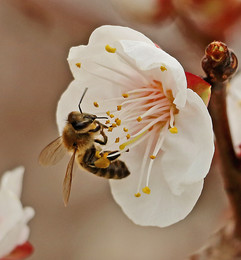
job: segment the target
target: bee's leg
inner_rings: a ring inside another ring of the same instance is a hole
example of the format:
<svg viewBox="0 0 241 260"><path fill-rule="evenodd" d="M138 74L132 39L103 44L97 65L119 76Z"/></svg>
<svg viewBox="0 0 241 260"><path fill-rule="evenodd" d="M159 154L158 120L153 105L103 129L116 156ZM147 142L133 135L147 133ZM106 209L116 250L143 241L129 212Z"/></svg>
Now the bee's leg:
<svg viewBox="0 0 241 260"><path fill-rule="evenodd" d="M94 162L96 159L95 154L96 156L96 150L95 146L92 146L91 148L87 150L83 158L83 162L82 160L83 165L82 166L87 169L89 167L95 167Z"/></svg>
<svg viewBox="0 0 241 260"><path fill-rule="evenodd" d="M89 130L88 132L97 132L102 129L101 128L101 127L98 123L98 126L94 129Z"/></svg>
<svg viewBox="0 0 241 260"><path fill-rule="evenodd" d="M104 151L103 153L107 152L108 154L107 159L111 161L115 160L119 157L120 157L121 154L117 152L120 152L117 150L114 151ZM109 156L112 154L116 153L117 153L117 154L113 156ZM125 151L128 152L129 152L129 148L128 150Z"/></svg>
<svg viewBox="0 0 241 260"><path fill-rule="evenodd" d="M104 132L103 128L102 126L100 133L103 137L103 140L98 139L94 139L95 142L101 144L101 145L105 145L107 143L108 139L108 138Z"/></svg>
<svg viewBox="0 0 241 260"><path fill-rule="evenodd" d="M118 150L109 152L107 150L108 154L107 158L111 161L112 161L118 158L121 154L120 153L115 155L116 156L110 156L110 155L118 152Z"/></svg>

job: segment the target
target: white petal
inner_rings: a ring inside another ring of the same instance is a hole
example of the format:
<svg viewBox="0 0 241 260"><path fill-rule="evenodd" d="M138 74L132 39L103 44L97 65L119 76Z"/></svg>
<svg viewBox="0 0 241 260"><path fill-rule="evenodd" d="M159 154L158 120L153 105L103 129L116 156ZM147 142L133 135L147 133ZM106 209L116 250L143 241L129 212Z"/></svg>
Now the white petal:
<svg viewBox="0 0 241 260"><path fill-rule="evenodd" d="M8 191L4 189L3 188L0 192L0 231L1 229L0 236L0 241L9 230L21 219L23 215L23 211L21 203L17 197L10 191Z"/></svg>
<svg viewBox="0 0 241 260"><path fill-rule="evenodd" d="M134 41L121 40L120 43L115 45L120 53L128 59L128 61L139 69L145 72L145 75L149 77L149 81L157 80L162 82L164 90L171 89L174 97L175 98L174 102L179 109L184 106L186 101L186 93L187 85L185 73L180 63L174 58L165 52L161 49L147 43ZM163 66L168 70L162 71L159 67Z"/></svg>
<svg viewBox="0 0 241 260"><path fill-rule="evenodd" d="M24 210L24 222L26 223L32 219L34 217L35 213L34 209L31 207L25 207Z"/></svg>
<svg viewBox="0 0 241 260"><path fill-rule="evenodd" d="M133 155L134 149L129 154L122 157L128 166L131 173L131 175L124 179L120 180L114 180L110 181L111 190L115 200L120 206L124 212L134 223L145 226L152 226L165 227L173 224L185 218L193 208L200 195L203 185L203 180L192 185L186 186L185 191L180 195L174 195L167 184L163 176L156 165L154 163L150 186L151 190L151 194L147 195L142 192L141 197L137 198L133 195L136 191L137 185L139 178L141 164L140 161L145 152L138 147ZM142 188L146 185L143 183Z"/></svg>
<svg viewBox="0 0 241 260"><path fill-rule="evenodd" d="M121 97L121 90L116 87L113 88L112 84L107 81L103 83L102 81L91 76L87 76L81 80L83 81L77 80L72 81L68 88L62 95L58 103L56 116L57 118L57 123L59 130L60 136L62 133L62 131L66 123L67 117L70 112L74 111L78 111L78 105L81 97L86 86L88 90L81 104L81 108L84 113L88 113L97 115L102 116L106 116L106 111L112 110L116 110L116 102L110 102L106 103L102 100L109 99L115 97ZM94 101L97 101L99 104L99 108L96 108L93 104Z"/></svg>
<svg viewBox="0 0 241 260"><path fill-rule="evenodd" d="M154 44L150 39L143 34L139 32L128 27L117 26L107 25L106 25L96 28L91 35L89 40L89 44L97 45L100 44L100 45L106 42L106 40L110 41L111 42L117 41L122 39L139 41L146 42L150 44Z"/></svg>
<svg viewBox="0 0 241 260"><path fill-rule="evenodd" d="M20 166L11 171L8 171L3 175L1 183L1 189L3 189L3 188L13 192L18 198L20 198L22 189L22 183L24 171L24 167L22 166Z"/></svg>
<svg viewBox="0 0 241 260"><path fill-rule="evenodd" d="M227 108L228 118L230 123L230 127L232 136L233 142L236 148L241 144L241 130L240 132L241 126L241 121L240 117L241 111L241 74L239 74L231 80L230 87L230 88L228 92L227 101Z"/></svg>
<svg viewBox="0 0 241 260"><path fill-rule="evenodd" d="M8 253L16 246L18 238L16 237L16 233L18 233L19 228L17 225L21 220L23 216L23 211L21 203L14 193L5 189L0 190L0 257Z"/></svg>
<svg viewBox="0 0 241 260"><path fill-rule="evenodd" d="M30 228L25 224L22 224L21 227L21 229L19 233L18 234L17 239L18 237L17 245L21 245L25 243L28 240L30 232Z"/></svg>
<svg viewBox="0 0 241 260"><path fill-rule="evenodd" d="M18 240L20 232L21 234L22 227L22 223L19 222L7 233L1 241L0 244L0 258L7 255L18 245L19 245Z"/></svg>
<svg viewBox="0 0 241 260"><path fill-rule="evenodd" d="M122 59L115 53L110 53L105 50L105 46L109 44L112 48L115 42L121 39L133 40L147 42L150 44L155 45L147 37L140 33L127 27L113 26L103 26L98 28L94 31L90 37L89 44L86 46L83 45L81 46L71 48L68 58L71 70L73 74L76 79L80 79L86 72L93 73L96 75L108 77L111 80L115 81L117 86L121 81L123 85L130 84L130 77L133 83L138 83L142 84L144 79L132 68L123 63ZM81 63L81 68L77 68L76 63ZM109 67L109 70L105 67L98 65L99 64ZM121 71L121 73L117 73L117 71Z"/></svg>
<svg viewBox="0 0 241 260"><path fill-rule="evenodd" d="M171 134L169 131L166 137L163 146L163 150L155 162L160 172L164 174L165 178L173 193L178 195L185 191L186 185L190 185L203 179L209 171L214 151L214 145L212 125L211 119L206 107L200 97L196 93L189 89L187 93L187 101L186 105L175 117L175 125L178 130L178 134Z"/></svg>

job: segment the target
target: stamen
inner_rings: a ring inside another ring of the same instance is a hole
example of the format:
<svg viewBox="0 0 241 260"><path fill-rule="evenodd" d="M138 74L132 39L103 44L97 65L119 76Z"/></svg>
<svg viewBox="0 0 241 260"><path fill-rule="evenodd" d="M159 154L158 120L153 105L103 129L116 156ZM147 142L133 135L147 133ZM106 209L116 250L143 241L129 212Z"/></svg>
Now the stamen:
<svg viewBox="0 0 241 260"><path fill-rule="evenodd" d="M151 93L156 92L160 92L160 90L156 88L144 87L141 88L132 90L127 92L129 94L143 92L153 92ZM164 97L164 94L163 95Z"/></svg>
<svg viewBox="0 0 241 260"><path fill-rule="evenodd" d="M117 127L117 124L116 123L112 123L111 127L114 127L112 128Z"/></svg>
<svg viewBox="0 0 241 260"><path fill-rule="evenodd" d="M118 126L122 125L121 124L121 121L118 117L115 121Z"/></svg>
<svg viewBox="0 0 241 260"><path fill-rule="evenodd" d="M130 96L126 93L125 93L121 95L125 98L128 98Z"/></svg>
<svg viewBox="0 0 241 260"><path fill-rule="evenodd" d="M128 132L128 129L125 127L123 128L124 132Z"/></svg>
<svg viewBox="0 0 241 260"><path fill-rule="evenodd" d="M162 65L160 68L162 72L163 72L167 70L165 66Z"/></svg>
<svg viewBox="0 0 241 260"><path fill-rule="evenodd" d="M110 120L108 120L104 123L107 124L111 123L110 122Z"/></svg>
<svg viewBox="0 0 241 260"><path fill-rule="evenodd" d="M136 141L137 142L132 142L131 144L126 150L124 150L125 146L122 150L121 148L121 151L118 151L115 153L108 155L108 157L112 157L118 155L119 155L128 151L138 145L146 139L153 133L149 132L147 134L143 136L143 138ZM108 147L109 148L104 148L107 150L111 149ZM125 144L126 147L128 144L126 146L127 141ZM132 140L128 141L129 142L131 142L131 141Z"/></svg>
<svg viewBox="0 0 241 260"><path fill-rule="evenodd" d="M96 101L94 102L93 103L95 107L99 107L99 105Z"/></svg>
<svg viewBox="0 0 241 260"><path fill-rule="evenodd" d="M120 139L118 136L115 141L115 143L117 143L121 140Z"/></svg>
<svg viewBox="0 0 241 260"><path fill-rule="evenodd" d="M76 66L79 68L81 68L81 63L76 63Z"/></svg>
<svg viewBox="0 0 241 260"><path fill-rule="evenodd" d="M141 195L139 192L135 194L135 197L140 197Z"/></svg>
<svg viewBox="0 0 241 260"><path fill-rule="evenodd" d="M112 118L115 116L112 114L108 115Z"/></svg>
<svg viewBox="0 0 241 260"><path fill-rule="evenodd" d="M162 145L166 135L166 132L168 128L169 122L167 122L163 128L161 133L159 137L154 150L153 155L156 156L160 149ZM149 184L149 180L152 167L154 160L151 160L149 164L147 175L146 184L147 187Z"/></svg>
<svg viewBox="0 0 241 260"><path fill-rule="evenodd" d="M137 119L138 122L142 121L142 118L139 116Z"/></svg>
<svg viewBox="0 0 241 260"><path fill-rule="evenodd" d="M168 130L173 134L177 134L178 133L178 129L175 127L173 127Z"/></svg>
<svg viewBox="0 0 241 260"><path fill-rule="evenodd" d="M150 194L151 191L149 187L147 186L142 189L143 193Z"/></svg>
<svg viewBox="0 0 241 260"><path fill-rule="evenodd" d="M116 52L116 48L111 47L108 45L106 45L105 48L107 52L111 53L115 53Z"/></svg>
<svg viewBox="0 0 241 260"><path fill-rule="evenodd" d="M126 137L128 139L130 139L130 134L127 134Z"/></svg>
<svg viewBox="0 0 241 260"><path fill-rule="evenodd" d="M146 132L146 131L142 133L137 136L129 141L120 145L119 148L122 150L128 145L133 143L137 141L138 139L142 137L142 134L143 136Z"/></svg>
<svg viewBox="0 0 241 260"><path fill-rule="evenodd" d="M141 171L139 180L137 188L137 193L139 193L141 185L145 171L145 167L148 157L148 155L150 152L151 147L153 142L155 138L155 136L153 133L148 141L145 151L145 152L142 163L141 167ZM150 133L149 134L150 136ZM148 134L147 135L148 137Z"/></svg>
<svg viewBox="0 0 241 260"><path fill-rule="evenodd" d="M111 132L112 132L113 128L112 127L108 127L108 131Z"/></svg>
<svg viewBox="0 0 241 260"><path fill-rule="evenodd" d="M120 111L122 107L121 105L118 105L117 108L118 111Z"/></svg>
<svg viewBox="0 0 241 260"><path fill-rule="evenodd" d="M134 135L132 136L135 137L143 133L144 132L145 132L158 122L168 119L169 115L169 113L165 113L167 114L162 115L154 120L152 119L151 118L151 123L147 124L144 128Z"/></svg>
<svg viewBox="0 0 241 260"><path fill-rule="evenodd" d="M174 120L173 107L170 109L170 125L172 129L174 126Z"/></svg>
<svg viewBox="0 0 241 260"><path fill-rule="evenodd" d="M105 113L109 116L110 115L110 111L108 111Z"/></svg>
<svg viewBox="0 0 241 260"><path fill-rule="evenodd" d="M150 159L155 159L157 157L153 155L152 156L151 154Z"/></svg>

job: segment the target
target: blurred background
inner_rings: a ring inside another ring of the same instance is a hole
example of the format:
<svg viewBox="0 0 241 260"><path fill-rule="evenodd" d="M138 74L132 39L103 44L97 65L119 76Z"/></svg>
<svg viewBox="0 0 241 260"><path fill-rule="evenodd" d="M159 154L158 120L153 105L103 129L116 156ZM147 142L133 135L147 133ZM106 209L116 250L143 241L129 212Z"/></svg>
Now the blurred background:
<svg viewBox="0 0 241 260"><path fill-rule="evenodd" d="M206 45L213 40L224 40L241 59L241 2L237 0L124 0L120 1L116 0L0 0L0 86L1 90L0 101L1 106L0 113L0 174L19 165L26 166L22 199L24 206L32 206L36 211L36 215L30 223L31 232L30 241L36 249L30 260L66 260L105 260L137 259L168 260L186 259L188 255L200 248L208 238L224 221L228 208L219 172L214 160L212 169L205 182L205 187L200 199L191 214L184 220L168 228L141 227L134 224L124 215L119 207L114 201L107 181L87 173L75 172L69 206L65 208L62 201L62 185L68 158L52 168L42 168L37 164L38 156L43 147L58 136L55 115L58 100L72 79L66 58L70 47L87 43L91 32L98 26L106 24L127 26L140 31L149 37L166 51L178 59L187 72L203 75L200 64Z"/></svg>

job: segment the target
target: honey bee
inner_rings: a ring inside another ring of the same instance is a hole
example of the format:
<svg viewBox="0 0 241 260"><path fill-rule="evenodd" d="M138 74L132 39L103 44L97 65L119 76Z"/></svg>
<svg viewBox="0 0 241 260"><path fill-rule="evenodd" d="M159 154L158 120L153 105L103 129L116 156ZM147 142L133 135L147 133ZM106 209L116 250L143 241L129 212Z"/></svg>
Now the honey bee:
<svg viewBox="0 0 241 260"><path fill-rule="evenodd" d="M80 167L98 176L110 179L121 179L128 176L130 173L127 167L123 161L117 159L121 154L116 151L102 151L101 147L100 147L95 144L103 145L107 144L108 138L103 130L109 127L96 120L98 119L107 119L107 117L98 117L92 114L83 113L81 109L80 105L87 90L86 88L80 100L78 107L79 107L79 111L74 111L69 113L67 121L61 136L60 136L45 147L39 155L39 163L44 166L54 165L60 161L67 152L71 152L72 155L68 164L63 184L63 198L65 206L67 206L70 194L72 179L72 173L75 160ZM102 136L103 140L96 138L98 135Z"/></svg>

